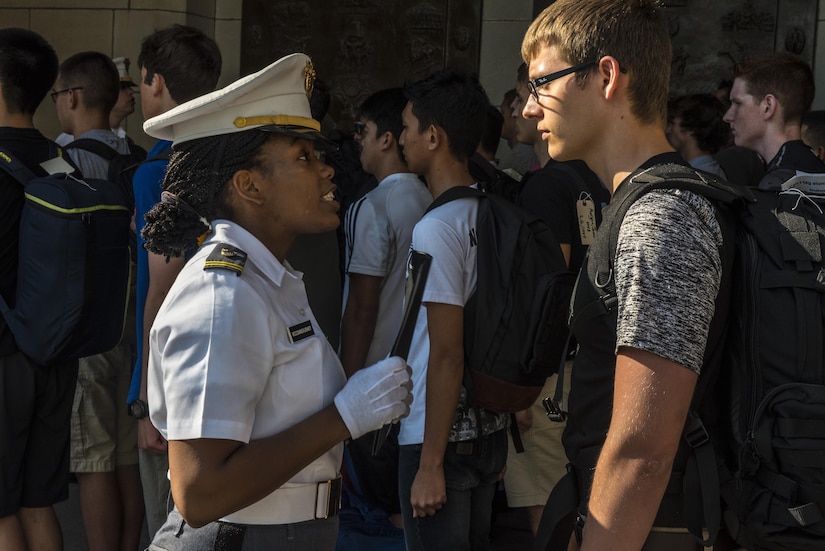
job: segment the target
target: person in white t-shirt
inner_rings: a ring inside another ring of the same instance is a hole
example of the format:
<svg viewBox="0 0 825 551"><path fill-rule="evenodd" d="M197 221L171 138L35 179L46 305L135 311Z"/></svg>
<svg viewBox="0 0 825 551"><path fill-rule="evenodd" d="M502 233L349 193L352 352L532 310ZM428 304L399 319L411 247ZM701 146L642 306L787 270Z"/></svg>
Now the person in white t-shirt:
<svg viewBox="0 0 825 551"><path fill-rule="evenodd" d="M476 220L479 200L471 197L451 200L427 212L414 228L411 248L431 255L432 260L408 360L413 372L414 400L409 417L402 420L399 438L399 489L407 550L489 550L492 499L507 455L506 416L470 407L462 383L464 371L464 306L475 290L477 277L476 252ZM404 86L408 102L402 114L404 126L400 142L410 170L423 177L435 200L455 187L475 184L466 164L476 149L482 133L489 101L477 78L449 68Z"/></svg>
<svg viewBox="0 0 825 551"><path fill-rule="evenodd" d="M362 104L354 138L360 149L360 159L363 170L377 179L379 185L350 206L345 216L344 229L346 240L344 303L341 331L340 356L345 372L349 377L363 367L387 357L401 325L405 287L405 274L413 227L433 199L426 186L416 175L409 172L398 142L402 129L401 113L406 103L402 88L390 88L373 93ZM397 478L398 472L397 426L396 424L376 457L372 453L373 435L367 435L352 442L348 448L364 497L387 513L391 522L401 528Z"/></svg>
<svg viewBox="0 0 825 551"><path fill-rule="evenodd" d="M155 319L149 337L148 389L150 418L168 444L170 481L176 506L153 539L153 549L259 549L334 550L337 538L343 440L360 436L406 415L410 400L409 370L403 360L393 356L360 371L347 382L339 362L310 309L301 275L284 258L298 234L331 231L338 225L333 169L319 159L316 148L325 145L318 121L312 119L307 98L316 75L308 56L294 53L218 91L196 98L145 122L144 129L155 138L173 140L173 153L164 182L161 202L148 212L143 232L149 252L173 257L198 247L175 280Z"/></svg>

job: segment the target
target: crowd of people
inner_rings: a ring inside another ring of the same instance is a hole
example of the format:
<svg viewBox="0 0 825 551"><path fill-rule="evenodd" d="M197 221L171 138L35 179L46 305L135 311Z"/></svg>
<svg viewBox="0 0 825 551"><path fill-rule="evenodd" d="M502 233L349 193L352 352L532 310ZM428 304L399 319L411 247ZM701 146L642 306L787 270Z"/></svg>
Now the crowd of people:
<svg viewBox="0 0 825 551"><path fill-rule="evenodd" d="M663 523L660 511L695 388L703 373L712 372L720 291L729 284L721 253L723 232L715 204L697 192L666 188L649 192L630 207L621 222L611 274L618 300L617 316L578 317L605 287L587 254L613 193L646 169L665 164L692 167L743 188L775 189L782 169L825 174L825 113L810 110L815 92L811 68L789 52L756 55L735 66L728 94L669 95L671 44L664 15L656 0L557 0L537 17L525 34L513 88L493 104L476 77L450 68L370 94L357 109L353 134L358 174L341 160L344 148L322 129L323 107L311 58L297 52L216 91L222 62L217 43L195 28L176 24L143 38L132 81L128 59L79 52L60 62L45 38L24 29L0 29L0 145L41 176L56 148L34 125L34 112L49 93L61 126L60 151L77 178L111 179L111 158L72 142L90 139L139 160L130 185L134 196L135 281L122 340L112 351L43 367L20 353L10 329L0 321L0 550L62 550L62 531L51 506L67 498L71 472L77 481L84 528L90 550L137 550L145 521L155 549L336 549L341 494L357 493L409 550L489 550L496 492L503 486L509 508L523 509L533 535L539 534L552 490L565 481L577 489L574 519L565 535L569 549L699 550L700 545L681 524ZM559 376L549 377L538 401L513 417L474 406L464 384L464 307L477 288L477 199L467 197L429 208L434 199L458 185L489 189L504 180L515 183L517 206L540 217L553 232L568 268L581 274L571 306L575 343L562 371L567 423L547 421L541 399L554 394ZM0 294L14 305L23 186L0 169ZM433 257L406 359L391 355L401 326L411 249ZM120 127L134 110L137 88L148 135L159 141L146 153ZM389 437L376 447L377 432L389 424ZM720 537L719 549L736 548Z"/></svg>

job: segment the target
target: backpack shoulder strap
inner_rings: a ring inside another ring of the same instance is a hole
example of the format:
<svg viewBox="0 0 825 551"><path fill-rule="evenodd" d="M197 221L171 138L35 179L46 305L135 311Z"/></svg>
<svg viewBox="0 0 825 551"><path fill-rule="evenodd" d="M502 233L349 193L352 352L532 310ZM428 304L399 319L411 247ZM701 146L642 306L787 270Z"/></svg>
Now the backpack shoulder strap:
<svg viewBox="0 0 825 551"><path fill-rule="evenodd" d="M87 138L83 138L74 141L64 146L64 149L81 149L93 153L111 161L121 154L114 149L102 142L94 139Z"/></svg>
<svg viewBox="0 0 825 551"><path fill-rule="evenodd" d="M430 204L430 206L426 209L425 214L446 203L459 198L468 197L489 197L485 193L475 188L467 186L457 186L450 188L444 192Z"/></svg>
<svg viewBox="0 0 825 551"><path fill-rule="evenodd" d="M151 157L146 158L143 162L146 163L158 161L170 161L172 153L172 149L169 148Z"/></svg>
<svg viewBox="0 0 825 551"><path fill-rule="evenodd" d="M658 189L677 189L690 191L706 198L716 204L728 205L755 202L755 198L751 190L731 184L712 175L683 165L670 163L657 165L635 173L619 186L611 199L610 207L613 212L609 226L609 242L606 250L607 258L600 259L600 269L606 269L606 273L600 273L600 281L608 281L618 243L618 237L623 220L627 212L637 199L651 191ZM615 293L611 278L608 289Z"/></svg>
<svg viewBox="0 0 825 551"><path fill-rule="evenodd" d="M35 173L30 169L21 161L14 156L11 152L0 145L0 167L13 178L20 183L25 186L28 182L36 177Z"/></svg>

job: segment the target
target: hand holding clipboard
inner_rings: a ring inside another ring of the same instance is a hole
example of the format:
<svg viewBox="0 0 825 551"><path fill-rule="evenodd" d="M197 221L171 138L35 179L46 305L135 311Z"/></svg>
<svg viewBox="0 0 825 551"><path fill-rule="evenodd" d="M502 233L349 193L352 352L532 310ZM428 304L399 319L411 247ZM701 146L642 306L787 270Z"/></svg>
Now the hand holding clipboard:
<svg viewBox="0 0 825 551"><path fill-rule="evenodd" d="M411 251L408 263L408 276L405 288L404 310L402 316L402 322L394 344L390 352L389 356L398 356L406 360L408 355L419 311L432 257L428 254L418 251ZM384 443L391 429L391 425L386 425L375 433L371 454L376 455Z"/></svg>

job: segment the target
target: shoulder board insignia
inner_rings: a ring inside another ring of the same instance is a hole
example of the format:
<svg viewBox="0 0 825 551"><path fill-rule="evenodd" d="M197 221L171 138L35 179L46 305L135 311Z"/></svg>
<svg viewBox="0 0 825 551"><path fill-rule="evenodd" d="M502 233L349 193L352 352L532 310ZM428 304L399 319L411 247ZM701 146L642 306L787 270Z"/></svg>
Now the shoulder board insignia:
<svg viewBox="0 0 825 551"><path fill-rule="evenodd" d="M223 243L218 243L213 249L207 258L204 264L204 270L222 269L232 271L239 277L243 271L247 257L247 253L233 246Z"/></svg>

